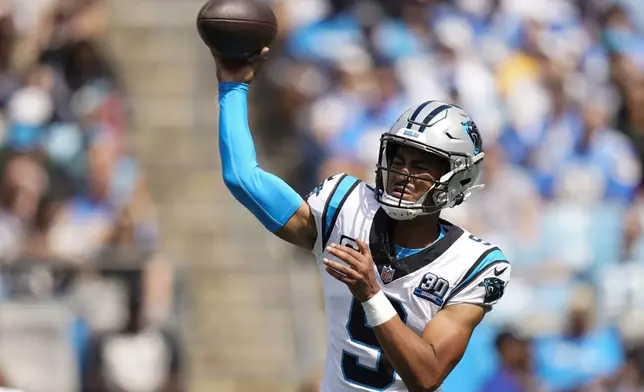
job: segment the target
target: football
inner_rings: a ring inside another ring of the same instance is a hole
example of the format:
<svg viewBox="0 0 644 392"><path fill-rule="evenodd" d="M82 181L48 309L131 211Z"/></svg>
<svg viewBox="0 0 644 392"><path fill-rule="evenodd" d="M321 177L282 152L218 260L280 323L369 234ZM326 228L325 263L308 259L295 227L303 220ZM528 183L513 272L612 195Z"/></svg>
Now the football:
<svg viewBox="0 0 644 392"><path fill-rule="evenodd" d="M243 59L259 53L263 48L269 46L276 36L278 27L276 16L268 5L258 0L211 0L203 6L198 15L197 24L199 35L207 46L216 54L224 58L235 59Z"/></svg>

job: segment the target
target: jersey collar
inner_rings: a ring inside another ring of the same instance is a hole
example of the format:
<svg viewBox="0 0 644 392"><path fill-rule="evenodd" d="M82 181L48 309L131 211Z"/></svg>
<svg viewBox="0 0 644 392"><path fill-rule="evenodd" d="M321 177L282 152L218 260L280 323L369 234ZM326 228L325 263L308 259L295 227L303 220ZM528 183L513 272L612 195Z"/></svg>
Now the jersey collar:
<svg viewBox="0 0 644 392"><path fill-rule="evenodd" d="M394 245L390 238L390 218L382 208L379 208L372 222L370 232L369 245L373 260L377 267L379 273L382 273L382 269L386 267L394 269L393 279L386 283L392 282L416 271L424 267L440 257L461 237L464 232L461 228L441 219L440 223L446 230L444 236L432 245L415 254L409 256L403 259L396 259Z"/></svg>

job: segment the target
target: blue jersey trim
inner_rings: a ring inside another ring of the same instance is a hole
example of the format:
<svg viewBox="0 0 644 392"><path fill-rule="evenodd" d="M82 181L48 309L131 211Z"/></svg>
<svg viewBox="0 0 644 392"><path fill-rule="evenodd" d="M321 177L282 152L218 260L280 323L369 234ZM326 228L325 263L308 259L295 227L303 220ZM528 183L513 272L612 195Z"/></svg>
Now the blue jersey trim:
<svg viewBox="0 0 644 392"><path fill-rule="evenodd" d="M469 273L467 277L463 280L461 284L456 287L455 290L461 286L465 286L473 281L476 276L483 270L490 266L493 262L497 261L506 260L506 258L502 251L495 249L486 256L478 265L473 271Z"/></svg>
<svg viewBox="0 0 644 392"><path fill-rule="evenodd" d="M458 284L454 288L444 302L446 304L455 296L476 280L480 274L486 271L490 267L500 263L507 263L509 264L506 258L502 251L495 247L486 251L466 274L465 278Z"/></svg>
<svg viewBox="0 0 644 392"><path fill-rule="evenodd" d="M348 175L343 175L329 196L322 217L323 246L326 245L330 237L343 205L346 200L351 193L360 182L360 180Z"/></svg>
<svg viewBox="0 0 644 392"><path fill-rule="evenodd" d="M434 245L444 237L446 231L443 225L439 225L440 231L437 239L430 245L428 247L415 249L402 247L395 244L396 259L402 259L411 256L420 252Z"/></svg>

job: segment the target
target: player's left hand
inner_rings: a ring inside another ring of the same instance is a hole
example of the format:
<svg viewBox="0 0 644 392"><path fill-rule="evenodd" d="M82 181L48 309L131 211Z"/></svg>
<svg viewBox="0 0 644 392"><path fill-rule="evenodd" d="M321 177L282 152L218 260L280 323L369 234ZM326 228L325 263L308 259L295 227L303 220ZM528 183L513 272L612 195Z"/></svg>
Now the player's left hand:
<svg viewBox="0 0 644 392"><path fill-rule="evenodd" d="M323 262L326 266L326 271L336 279L346 284L353 295L357 299L361 302L365 302L369 300L381 290L376 280L373 265L373 260L368 245L359 239L356 242L359 248L360 252L344 245L332 244L326 248L327 252L345 262L346 265L323 258Z"/></svg>

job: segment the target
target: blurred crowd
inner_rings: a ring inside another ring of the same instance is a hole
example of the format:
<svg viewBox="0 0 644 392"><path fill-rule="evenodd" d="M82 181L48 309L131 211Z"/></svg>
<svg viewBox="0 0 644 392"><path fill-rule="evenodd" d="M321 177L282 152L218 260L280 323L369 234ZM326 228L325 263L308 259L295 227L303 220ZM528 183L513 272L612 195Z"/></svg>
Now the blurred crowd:
<svg viewBox="0 0 644 392"><path fill-rule="evenodd" d="M642 175L644 164L644 2L637 0L272 0L280 22L280 36L254 90L254 131L264 151L284 168L292 185L303 194L332 173L345 172L372 182L380 137L406 108L430 99L456 103L470 113L482 133L486 155L481 181L487 185L460 207L442 213L444 217L499 245L513 263L513 278L504 298L477 331L467 355L445 385L445 391L644 391L644 290L644 197Z"/></svg>
<svg viewBox="0 0 644 392"><path fill-rule="evenodd" d="M28 391L157 392L178 391L179 351L173 334L167 331L173 299L173 272L156 252L157 232L154 210L140 166L130 154L125 139L128 122L127 104L115 65L101 42L108 26L105 0L0 0L0 386L15 387Z"/></svg>
<svg viewBox="0 0 644 392"><path fill-rule="evenodd" d="M270 0L280 20L280 36L253 93L253 127L260 149L282 167L291 184L304 195L328 175L344 171L373 182L379 138L409 106L431 99L457 103L470 113L482 133L486 156L481 182L487 184L463 205L442 215L501 247L513 263L513 278L503 300L476 331L465 357L444 385L446 392L644 392L644 187L644 2L637 0ZM157 226L144 175L124 140L128 129L128 105L116 65L101 42L108 26L104 0L0 0L0 385L38 392L179 392L182 362L172 317L178 278L157 250Z"/></svg>

